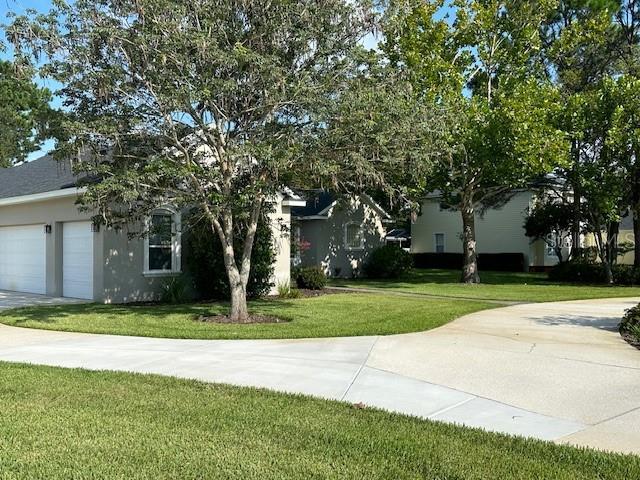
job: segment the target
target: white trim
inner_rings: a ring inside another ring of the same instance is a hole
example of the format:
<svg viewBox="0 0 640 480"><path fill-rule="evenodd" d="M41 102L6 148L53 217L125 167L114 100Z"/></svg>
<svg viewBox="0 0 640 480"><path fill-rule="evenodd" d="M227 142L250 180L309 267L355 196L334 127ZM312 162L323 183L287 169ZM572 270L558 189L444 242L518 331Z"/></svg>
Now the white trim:
<svg viewBox="0 0 640 480"><path fill-rule="evenodd" d="M317 216L324 216L325 214L329 217L329 213L332 208L337 205L338 201L339 200L334 200L330 205L326 207L321 211L317 213Z"/></svg>
<svg viewBox="0 0 640 480"><path fill-rule="evenodd" d="M306 201L304 200L292 199L282 200L282 206L289 207L305 207L306 205Z"/></svg>
<svg viewBox="0 0 640 480"><path fill-rule="evenodd" d="M71 188L34 194L11 197L0 199L0 207L5 206L22 204L49 200L54 199L76 196L86 192L86 188Z"/></svg>
<svg viewBox="0 0 640 480"><path fill-rule="evenodd" d="M309 216L293 217L294 220L328 220L328 217L326 216L315 215L311 215Z"/></svg>
<svg viewBox="0 0 640 480"><path fill-rule="evenodd" d="M364 250L365 244L364 246L365 241L364 236L364 229L362 223L352 221L344 224L343 230L344 236L343 243L346 251L360 251ZM356 225L360 231L360 246L356 247L349 246L347 242L348 238L347 232L347 228L352 225Z"/></svg>
<svg viewBox="0 0 640 480"><path fill-rule="evenodd" d="M169 276L181 273L181 214L173 207L167 205L154 209L146 220L146 229L149 229L151 218L155 213L163 213L171 215L172 219L171 264L172 268L169 270L151 270L149 267L149 234L145 235L144 240L144 253L143 276Z"/></svg>

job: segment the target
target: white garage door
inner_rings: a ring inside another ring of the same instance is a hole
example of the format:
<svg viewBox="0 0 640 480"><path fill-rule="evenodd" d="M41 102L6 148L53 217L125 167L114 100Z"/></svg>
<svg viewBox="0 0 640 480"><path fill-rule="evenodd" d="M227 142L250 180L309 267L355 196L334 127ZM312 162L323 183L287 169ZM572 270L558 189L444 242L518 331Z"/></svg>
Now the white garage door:
<svg viewBox="0 0 640 480"><path fill-rule="evenodd" d="M46 239L43 225L33 225L31 226L7 227L0 227L0 290L6 290L40 294L46 294L46 282L45 275L46 267L45 246Z"/></svg>
<svg viewBox="0 0 640 480"><path fill-rule="evenodd" d="M90 222L72 222L63 224L63 296L67 297L85 299L93 299L93 235Z"/></svg>

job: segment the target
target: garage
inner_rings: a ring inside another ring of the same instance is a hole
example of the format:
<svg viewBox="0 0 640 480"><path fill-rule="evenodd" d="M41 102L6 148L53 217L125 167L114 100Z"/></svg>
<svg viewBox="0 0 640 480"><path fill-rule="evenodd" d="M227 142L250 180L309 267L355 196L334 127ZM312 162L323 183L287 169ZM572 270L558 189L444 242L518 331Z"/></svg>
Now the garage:
<svg viewBox="0 0 640 480"><path fill-rule="evenodd" d="M24 226L0 227L0 290L5 290L41 294L46 294L46 238L43 224Z"/></svg>
<svg viewBox="0 0 640 480"><path fill-rule="evenodd" d="M69 222L63 224L63 269L63 296L66 297L93 300L93 234L91 226L91 222Z"/></svg>

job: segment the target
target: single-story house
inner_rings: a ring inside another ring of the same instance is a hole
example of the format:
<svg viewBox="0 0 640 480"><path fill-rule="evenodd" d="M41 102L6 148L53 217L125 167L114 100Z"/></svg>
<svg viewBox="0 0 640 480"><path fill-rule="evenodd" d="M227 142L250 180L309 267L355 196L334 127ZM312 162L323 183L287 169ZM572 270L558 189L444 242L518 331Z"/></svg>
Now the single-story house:
<svg viewBox="0 0 640 480"><path fill-rule="evenodd" d="M81 212L75 202L83 190L68 162L58 162L48 156L7 169L0 169L0 290L14 291L84 299L108 303L118 303L155 300L168 279L181 273L183 262L181 213L170 206L159 206L148 221L155 225L166 225L171 227L141 238L132 238L125 232L99 226L92 223L92 212ZM273 284L288 282L290 277L290 208L304 206L304 201L292 194L282 192L274 202L274 211L270 215L274 232L276 255Z"/></svg>
<svg viewBox="0 0 640 480"><path fill-rule="evenodd" d="M321 190L313 190L298 193L306 202L306 206L291 208L294 250L292 252L292 263L297 266L320 266L329 277L350 277L359 276L362 268L370 252L385 244L386 225L392 222L391 216L368 195L347 196L341 197L333 193Z"/></svg>

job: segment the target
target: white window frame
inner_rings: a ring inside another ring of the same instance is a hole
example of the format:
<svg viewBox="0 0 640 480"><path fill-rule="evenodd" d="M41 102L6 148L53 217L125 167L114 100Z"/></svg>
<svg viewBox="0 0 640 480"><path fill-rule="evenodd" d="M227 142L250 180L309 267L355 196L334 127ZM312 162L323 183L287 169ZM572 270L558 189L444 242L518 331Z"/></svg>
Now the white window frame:
<svg viewBox="0 0 640 480"><path fill-rule="evenodd" d="M152 215L170 215L172 219L171 231L172 235L171 250L171 262L172 268L163 270L151 270L149 267L149 251L150 245L148 232L145 236L144 241L144 260L143 275L148 276L165 276L176 275L181 272L181 215L176 209L170 206L163 206L154 210L146 220L146 230L149 231L151 224Z"/></svg>
<svg viewBox="0 0 640 480"><path fill-rule="evenodd" d="M434 242L434 252L436 253L445 253L446 251L446 234L443 232L436 232L433 234ZM438 250L438 242L437 240L439 235L441 235L443 240L442 245L442 251L440 252Z"/></svg>
<svg viewBox="0 0 640 480"><path fill-rule="evenodd" d="M350 251L359 251L364 250L364 245L365 241L364 236L364 229L362 224L358 222L347 222L344 226L344 244L345 250ZM354 225L358 227L359 231L360 242L359 246L355 247L348 244L348 228Z"/></svg>

